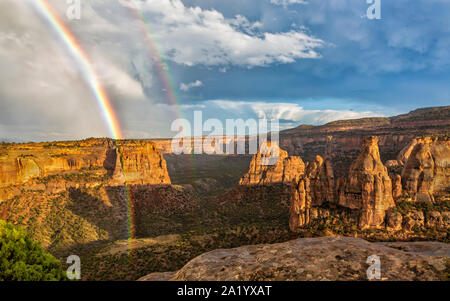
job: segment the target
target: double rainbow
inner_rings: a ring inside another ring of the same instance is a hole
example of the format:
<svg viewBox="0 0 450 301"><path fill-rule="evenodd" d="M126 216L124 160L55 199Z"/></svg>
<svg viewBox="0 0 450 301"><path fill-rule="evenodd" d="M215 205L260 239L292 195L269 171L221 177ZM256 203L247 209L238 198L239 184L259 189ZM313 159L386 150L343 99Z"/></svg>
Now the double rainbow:
<svg viewBox="0 0 450 301"><path fill-rule="evenodd" d="M29 0L35 6L39 13L43 16L56 32L74 59L78 64L88 84L94 95L101 112L102 116L108 127L111 136L115 139L122 139L123 136L118 119L110 100L109 99L97 76L92 64L72 33L59 17L46 0Z"/></svg>
<svg viewBox="0 0 450 301"><path fill-rule="evenodd" d="M79 67L87 83L92 91L103 118L113 139L119 140L124 138L119 121L110 100L101 84L93 66L88 57L72 33L60 18L52 7L48 4L47 0L29 0L39 13L50 25L66 47L72 57ZM140 21L144 28L144 33L147 39L150 52L152 52L157 73L166 95L168 102L177 109L180 116L182 115L179 103L179 99L171 75L170 77L169 68L163 57L161 49L157 44L156 38L152 33L149 23L145 16L137 9L133 9L136 16ZM132 248L132 244L134 236L133 205L131 199L129 187L125 183L125 194L128 210L128 228L129 252ZM193 172L195 173L195 165L192 161Z"/></svg>

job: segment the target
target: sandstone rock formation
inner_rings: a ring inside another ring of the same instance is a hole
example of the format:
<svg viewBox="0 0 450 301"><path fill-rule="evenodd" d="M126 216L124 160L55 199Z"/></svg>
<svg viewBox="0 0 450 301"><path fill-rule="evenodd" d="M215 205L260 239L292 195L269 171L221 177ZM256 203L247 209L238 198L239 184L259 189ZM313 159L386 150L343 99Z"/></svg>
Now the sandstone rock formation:
<svg viewBox="0 0 450 301"><path fill-rule="evenodd" d="M310 181L308 177L303 177L305 178L300 179L298 183L294 185L291 190L290 211L289 225L290 229L294 232L300 227L310 222L311 195L310 192Z"/></svg>
<svg viewBox="0 0 450 301"><path fill-rule="evenodd" d="M386 168L381 161L378 146L378 137L370 137L365 140L358 158L351 165L348 178L344 181L343 186L339 193L339 204L347 208L360 210L360 219L359 226L363 228L375 227L379 227L383 224L386 210L395 206L392 194L392 183Z"/></svg>
<svg viewBox="0 0 450 301"><path fill-rule="evenodd" d="M402 195L403 190L402 185L402 181L401 176L397 174L398 175L395 175L392 181L392 195L394 199L394 200L398 200Z"/></svg>
<svg viewBox="0 0 450 301"><path fill-rule="evenodd" d="M325 203L334 203L335 198L334 183L334 176L331 161L328 159L324 161L321 156L316 156L316 159L312 162L308 162L305 175L300 175L300 179L294 183L292 190L290 214L290 229L293 231L299 227L309 223L310 221L310 208L313 206L320 206Z"/></svg>
<svg viewBox="0 0 450 301"><path fill-rule="evenodd" d="M413 231L417 229L420 229L424 227L425 218L423 212L417 210L413 210L405 215L403 218L403 223L402 228L407 231Z"/></svg>
<svg viewBox="0 0 450 301"><path fill-rule="evenodd" d="M396 211L390 210L388 210L386 214L386 228L391 231L398 231L402 230L402 227L403 217L401 213Z"/></svg>
<svg viewBox="0 0 450 301"><path fill-rule="evenodd" d="M399 162L400 165L404 166L409 158L413 150L417 144L418 143L418 139L414 138L415 139L412 139L410 143L409 143L401 150L397 156L396 161Z"/></svg>
<svg viewBox="0 0 450 301"><path fill-rule="evenodd" d="M312 205L315 206L319 206L327 202L334 203L335 195L334 186L335 188L333 168L332 165L331 160L327 159L323 160L320 156L316 156L316 158L313 162L309 163L307 167L306 176L310 181L310 189Z"/></svg>
<svg viewBox="0 0 450 301"><path fill-rule="evenodd" d="M167 170L166 163L161 153L157 149L155 144L146 142L141 142L131 146L126 145L120 146L118 154L122 166L121 171L123 173L124 179L127 184L139 184L143 185L148 184L170 184L170 179Z"/></svg>
<svg viewBox="0 0 450 301"><path fill-rule="evenodd" d="M427 228L433 228L442 229L444 230L449 228L450 222L450 212L431 211L426 213L425 220L426 220L426 224L425 224Z"/></svg>
<svg viewBox="0 0 450 301"><path fill-rule="evenodd" d="M450 141L446 138L435 138L428 137L421 139L417 139L406 161L402 174L403 187L406 193L411 196L412 201L427 202L435 202L436 197L448 196L450 189Z"/></svg>
<svg viewBox="0 0 450 301"><path fill-rule="evenodd" d="M305 167L304 163L300 157L289 157L287 152L278 147L278 145L267 143L261 147L257 154L252 157L249 170L241 179L239 183L241 185L264 185L276 183L290 183L294 180L299 178L305 172Z"/></svg>
<svg viewBox="0 0 450 301"><path fill-rule="evenodd" d="M40 242L45 248L59 249L101 240L121 239L130 235L146 233L148 227L144 226L152 214L166 214L175 210L185 210L197 204L180 189L172 187L164 159L152 141L136 140L89 139L82 141L44 143L14 144L2 144L0 150L0 218L25 227L32 237Z"/></svg>
<svg viewBox="0 0 450 301"><path fill-rule="evenodd" d="M317 218L312 215L312 208L328 204L335 209L335 204L350 209L359 213L359 227L363 229L368 228L380 228L385 226L389 231L414 231L414 229L432 228L445 229L446 222L435 214L429 216L430 221L424 217L422 211L415 212L410 210L402 215L398 212L391 211L385 219L386 211L396 207L395 202L402 202L408 194L412 196L412 200L427 200L434 201L436 196L444 199L448 198L450 189L450 180L449 167L450 153L449 142L447 138L430 138L416 139L406 147L397 160L389 161L389 171L383 164L380 157L377 137L370 137L365 140L360 153L351 166L348 175L335 180L329 146L332 140L328 138L325 161L319 156L312 162L307 163L305 172L294 184L291 194L290 219L290 229L295 232L301 227L312 222Z"/></svg>
<svg viewBox="0 0 450 301"><path fill-rule="evenodd" d="M161 273L151 274L140 279L145 280L202 281L245 281L328 280L368 280L367 271L369 267L368 257L374 254L379 256L382 264L380 280L406 281L427 280L444 280L442 275L450 268L443 257L450 257L450 245L443 243L370 243L362 239L345 237L323 237L321 238L303 238L282 243L267 245L257 245L247 246L231 249L220 249L203 254L187 263L183 268L174 273Z"/></svg>
<svg viewBox="0 0 450 301"><path fill-rule="evenodd" d="M0 201L15 196L14 187L27 183L27 187L36 187L36 183L29 183L37 179L42 179L54 176L63 176L69 179L77 174L86 173L100 177L104 174L108 176L100 180L105 184L121 184L162 185L167 185L171 183L166 167L166 162L152 141L116 141L109 139L90 139L83 141L20 144L14 145L3 145L0 149ZM47 183L48 188L44 185L43 190L53 190L50 186L56 183ZM67 185L59 183L64 191ZM74 184L80 184L81 180Z"/></svg>

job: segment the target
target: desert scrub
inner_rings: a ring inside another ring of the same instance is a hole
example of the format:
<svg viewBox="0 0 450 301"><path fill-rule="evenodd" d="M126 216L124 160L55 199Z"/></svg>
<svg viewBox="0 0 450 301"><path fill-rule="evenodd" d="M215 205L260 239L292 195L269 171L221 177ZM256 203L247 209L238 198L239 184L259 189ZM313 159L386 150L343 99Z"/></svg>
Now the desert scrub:
<svg viewBox="0 0 450 301"><path fill-rule="evenodd" d="M440 202L434 203L435 204L428 202L412 202L404 200L400 202L399 202L393 210L402 213L400 214L405 214L411 211L416 210L423 211L424 213L432 211L437 211L441 212L450 210L450 202L449 200L445 200Z"/></svg>

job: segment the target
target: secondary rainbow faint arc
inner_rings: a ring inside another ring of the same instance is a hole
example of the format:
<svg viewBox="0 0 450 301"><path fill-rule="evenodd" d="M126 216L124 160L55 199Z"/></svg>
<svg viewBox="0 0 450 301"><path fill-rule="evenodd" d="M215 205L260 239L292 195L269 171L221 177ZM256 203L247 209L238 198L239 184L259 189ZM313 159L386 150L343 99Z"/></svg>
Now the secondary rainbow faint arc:
<svg viewBox="0 0 450 301"><path fill-rule="evenodd" d="M74 58L80 65L82 71L94 95L111 135L115 139L123 139L123 136L118 119L111 103L98 78L92 65L87 56L79 44L74 36L67 27L57 15L51 6L47 2L46 0L30 0L50 24L60 37Z"/></svg>
<svg viewBox="0 0 450 301"><path fill-rule="evenodd" d="M81 64L81 67L85 77L94 94L96 100L104 117L112 137L117 140L123 139L123 137L118 120L110 101L108 98L106 93L101 85L89 59L76 40L74 36L56 14L50 5L44 0L30 0L55 30L67 47L76 61ZM134 214L128 186L125 182L125 194L128 210L128 224L129 252L132 248L132 239L134 235L134 222L133 218Z"/></svg>
<svg viewBox="0 0 450 301"><path fill-rule="evenodd" d="M169 67L164 58L163 51L161 50L155 34L154 33L150 25L150 21L138 7L131 6L130 9L142 24L146 39L148 43L149 49L152 52L158 75L159 79L163 86L169 103L175 107L178 113L178 117L183 117L183 113L181 109L181 103L171 75ZM195 177L197 173L195 163L191 153L190 158L190 162L192 169L192 174L191 176Z"/></svg>
<svg viewBox="0 0 450 301"><path fill-rule="evenodd" d="M114 139L123 139L123 135L116 114L106 93L100 83L94 69L87 56L79 44L74 36L67 27L57 15L53 9L46 0L30 0L36 7L54 29L60 37L76 61L80 63L82 70L100 108L111 134ZM164 61L161 52L149 27L148 22L143 14L138 10L134 10L145 26L146 31L150 47L155 55L158 74L167 94L169 102L178 109L180 116L182 115L177 94L173 82L168 71L168 66ZM133 227L134 223L133 218L133 209L132 207L129 189L125 183L127 204L128 206L128 224L129 240L133 237ZM195 174L195 168L193 161L191 163Z"/></svg>
<svg viewBox="0 0 450 301"><path fill-rule="evenodd" d="M180 107L181 103L171 75L169 67L164 58L164 55L162 50L155 35L150 26L150 23L148 19L138 7L129 7L130 9L140 21L142 24L146 39L148 43L149 49L153 54L153 61L155 64L156 70L161 83L163 85L164 91L170 104L174 106L178 112L179 117L183 117L183 113Z"/></svg>

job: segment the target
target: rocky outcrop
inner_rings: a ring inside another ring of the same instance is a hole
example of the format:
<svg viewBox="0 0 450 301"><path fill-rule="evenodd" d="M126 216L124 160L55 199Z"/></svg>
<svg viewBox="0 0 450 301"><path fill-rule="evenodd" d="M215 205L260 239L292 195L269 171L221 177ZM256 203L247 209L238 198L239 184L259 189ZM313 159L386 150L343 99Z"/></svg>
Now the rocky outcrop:
<svg viewBox="0 0 450 301"><path fill-rule="evenodd" d="M422 211L414 210L412 211L407 213L403 218L403 229L407 231L413 231L417 229L420 229L424 227L424 222L425 220L424 215Z"/></svg>
<svg viewBox="0 0 450 301"><path fill-rule="evenodd" d="M118 157L121 163L121 173L123 174L123 178L127 184L139 184L143 185L150 184L156 185L163 184L170 184L170 179L167 171L166 162L163 157L163 156L157 149L155 144L146 142L139 142L132 145L121 145L118 149Z"/></svg>
<svg viewBox="0 0 450 301"><path fill-rule="evenodd" d="M428 211L430 212L427 212L425 217L426 223L426 227L429 228L444 229L444 230L449 228L450 224L450 212Z"/></svg>
<svg viewBox="0 0 450 301"><path fill-rule="evenodd" d="M428 137L421 139L417 139L406 161L402 174L402 180L404 191L411 196L412 201L425 202L435 202L437 198L448 195L450 191L450 141L446 138L435 138Z"/></svg>
<svg viewBox="0 0 450 301"><path fill-rule="evenodd" d="M399 162L400 165L404 166L409 158L413 150L417 144L418 143L418 139L414 138L416 139L412 139L410 143L409 143L401 150L397 156L396 161Z"/></svg>
<svg viewBox="0 0 450 301"><path fill-rule="evenodd" d="M392 183L386 168L381 161L378 146L378 137L370 137L365 140L360 153L356 160L351 165L348 178L344 180L343 186L339 193L339 204L347 208L361 210L359 226L363 228L379 227L383 224L386 210L395 206L392 194Z"/></svg>
<svg viewBox="0 0 450 301"><path fill-rule="evenodd" d="M313 162L309 163L307 167L306 176L310 182L310 187L311 201L313 206L319 206L327 202L334 203L335 199L335 193L334 189L335 185L334 180L334 175L331 160L327 159L323 160L320 156L316 156L316 158Z"/></svg>
<svg viewBox="0 0 450 301"><path fill-rule="evenodd" d="M293 184L291 196L290 221L290 228L293 232L299 227L309 223L310 221L310 210L312 206L320 206L325 203L334 203L335 198L334 183L334 176L331 162L328 158L324 161L321 156L316 156L315 160L307 164L305 175L300 175L300 179Z"/></svg>
<svg viewBox="0 0 450 301"><path fill-rule="evenodd" d="M402 180L400 175L395 175L392 180L392 195L395 201L399 199L402 195L403 190L402 185Z"/></svg>
<svg viewBox="0 0 450 301"><path fill-rule="evenodd" d="M401 213L394 210L388 210L386 214L386 228L391 231L398 231L402 230L403 215Z"/></svg>
<svg viewBox="0 0 450 301"><path fill-rule="evenodd" d="M276 183L290 183L294 180L298 179L305 171L305 165L300 157L289 157L287 152L278 147L278 145L269 143L262 146L256 155L253 156L250 164L249 171L241 179L239 183L241 185L266 185Z"/></svg>
<svg viewBox="0 0 450 301"><path fill-rule="evenodd" d="M2 145L0 149L0 201L14 196L14 186L20 186L26 182L29 188L36 187L40 179L58 176L65 178L64 183L49 183L41 189L46 191L58 184L62 190L71 185L71 178L78 177L73 184L81 185L83 179L80 174L94 176L103 184L115 185L124 184L157 185L167 185L171 183L167 170L165 161L153 142L147 141L116 141L109 139L90 139L82 141L60 142L49 143L11 144Z"/></svg>
<svg viewBox="0 0 450 301"><path fill-rule="evenodd" d="M304 161L312 161L317 154L323 156L328 136L332 135L334 149L332 158L336 177L345 176L351 164L356 157L365 138L369 136L378 136L381 155L383 162L397 159L399 152L407 146L415 138L422 135L430 135L448 133L450 129L450 106L442 107L419 109L403 115L387 118L368 118L337 121L319 126L310 126L302 125L296 128L280 132L280 147L286 150L290 155L301 156Z"/></svg>
<svg viewBox="0 0 450 301"><path fill-rule="evenodd" d="M392 160L388 162L389 169L382 163L379 152L377 136L365 139L360 153L351 166L347 176L335 180L329 147L331 139L327 143L326 160L317 155L313 162L307 163L305 173L294 184L291 195L290 218L290 229L295 232L300 231L301 227L315 220L312 214L312 208L328 204L334 209L338 205L360 213L358 224L361 229L370 228L386 228L391 231L413 231L419 229L430 228L445 229L445 219L435 214L429 216L429 222L425 223L428 219L424 217L422 211L410 212L402 215L394 210L386 215L386 211L397 206L394 202L402 202L410 195L413 201L419 200L434 201L436 197L444 199L448 198L450 187L449 183L450 178L448 161L450 157L449 141L446 137L416 139L404 150L398 160Z"/></svg>
<svg viewBox="0 0 450 301"><path fill-rule="evenodd" d="M206 253L190 261L181 269L174 273L159 273L146 276L139 280L205 281L281 281L292 280L296 281L309 280L367 280L369 267L374 263L368 256L375 255L381 260L380 280L403 281L432 280L445 280L442 275L449 271L449 266L444 257L450 256L450 248L448 244L442 243L370 243L362 239L345 237L323 237L321 238L303 238L282 243L269 245L254 245L241 247L233 249L221 249Z"/></svg>
<svg viewBox="0 0 450 301"><path fill-rule="evenodd" d="M291 189L290 211L289 226L292 232L296 232L298 228L310 222L311 197L310 190L310 181L308 177L303 177L305 178L300 179L298 183L294 185Z"/></svg>

